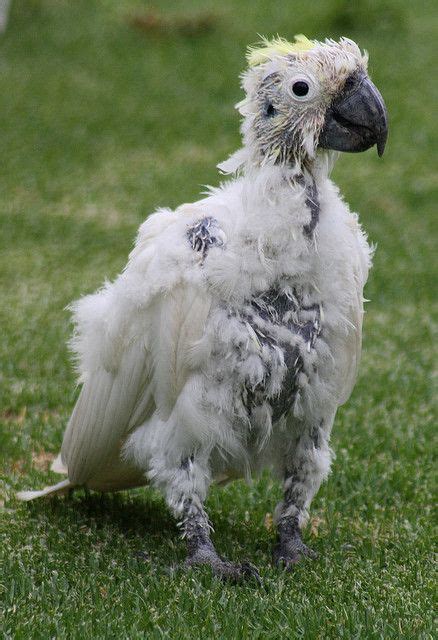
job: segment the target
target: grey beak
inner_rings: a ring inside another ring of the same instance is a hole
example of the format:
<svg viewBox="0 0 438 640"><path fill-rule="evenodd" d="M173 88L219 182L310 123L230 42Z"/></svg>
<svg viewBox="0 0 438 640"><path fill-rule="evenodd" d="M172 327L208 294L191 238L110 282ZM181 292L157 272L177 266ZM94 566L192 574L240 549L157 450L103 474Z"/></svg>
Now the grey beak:
<svg viewBox="0 0 438 640"><path fill-rule="evenodd" d="M325 123L319 139L319 147L348 152L359 152L364 151L376 144L378 155L382 156L385 148L388 132L387 111L381 94L366 74L352 76L348 78L342 92L331 105L326 112Z"/></svg>

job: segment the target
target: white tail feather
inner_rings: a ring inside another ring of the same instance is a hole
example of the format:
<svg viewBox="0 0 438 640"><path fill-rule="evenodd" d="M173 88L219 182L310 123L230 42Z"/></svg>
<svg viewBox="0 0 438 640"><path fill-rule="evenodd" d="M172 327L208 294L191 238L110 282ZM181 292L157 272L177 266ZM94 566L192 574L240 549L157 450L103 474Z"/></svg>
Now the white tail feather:
<svg viewBox="0 0 438 640"><path fill-rule="evenodd" d="M56 494L61 494L66 492L75 486L70 480L66 479L54 485L45 488L41 490L31 491L23 491L17 492L16 497L21 501L28 501L36 499L42 497L50 496Z"/></svg>

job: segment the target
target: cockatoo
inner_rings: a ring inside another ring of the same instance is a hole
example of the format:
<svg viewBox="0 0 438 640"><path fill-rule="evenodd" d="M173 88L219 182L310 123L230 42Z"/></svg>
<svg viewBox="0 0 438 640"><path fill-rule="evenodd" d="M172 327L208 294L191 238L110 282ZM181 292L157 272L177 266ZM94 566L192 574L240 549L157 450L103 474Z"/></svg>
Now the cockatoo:
<svg viewBox="0 0 438 640"><path fill-rule="evenodd" d="M75 331L72 342L80 374L81 391L65 432L61 453L53 469L67 473L68 479L38 492L21 492L23 500L82 486L98 491L113 491L149 484L160 489L179 524L188 547L187 565L209 564L216 575L234 580L259 575L249 562L233 563L218 555L211 538L211 526L203 504L211 483L252 476L267 467L283 482L284 496L276 511L277 541L274 551L274 562L289 569L302 557L314 555L302 540L301 531L312 499L329 472L331 456L329 438L337 408L348 399L355 382L361 348L363 290L373 254L356 216L352 214L328 176L339 151L360 152L375 145L382 156L387 136L387 114L383 99L367 74L367 58L351 39L312 41L298 35L293 43L276 37L248 50L248 68L241 76L245 97L237 106L242 116L243 147L218 167L232 177L197 202L155 212L142 225L124 271L112 282L73 304Z"/></svg>

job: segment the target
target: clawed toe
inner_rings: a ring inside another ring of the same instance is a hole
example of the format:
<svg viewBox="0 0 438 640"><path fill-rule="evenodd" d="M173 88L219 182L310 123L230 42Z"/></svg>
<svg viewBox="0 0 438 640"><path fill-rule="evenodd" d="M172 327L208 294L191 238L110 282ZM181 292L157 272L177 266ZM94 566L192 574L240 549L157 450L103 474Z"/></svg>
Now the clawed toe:
<svg viewBox="0 0 438 640"><path fill-rule="evenodd" d="M220 557L221 556L210 554L194 555L187 559L184 564L186 569L190 569L199 566L206 565L210 566L214 574L222 580L235 583L251 580L255 580L259 584L261 584L261 578L259 572L253 565L246 561L239 563L233 563Z"/></svg>
<svg viewBox="0 0 438 640"><path fill-rule="evenodd" d="M318 557L318 553L314 550L304 545L305 548L303 553L305 553L303 554L311 559L317 559Z"/></svg>
<svg viewBox="0 0 438 640"><path fill-rule="evenodd" d="M301 540L299 544L279 544L274 548L273 557L274 564L287 570L292 570L294 566L304 558L316 559L319 555L313 550L308 547Z"/></svg>
<svg viewBox="0 0 438 640"><path fill-rule="evenodd" d="M245 561L238 565L240 572L240 577L246 580L254 579L261 586L261 578L257 568L248 562Z"/></svg>
<svg viewBox="0 0 438 640"><path fill-rule="evenodd" d="M254 580L259 584L261 584L261 579L258 570L252 565L249 562L245 561L241 563L233 563L222 559L220 563L215 563L212 567L214 574L225 581L230 581L236 583L250 580Z"/></svg>

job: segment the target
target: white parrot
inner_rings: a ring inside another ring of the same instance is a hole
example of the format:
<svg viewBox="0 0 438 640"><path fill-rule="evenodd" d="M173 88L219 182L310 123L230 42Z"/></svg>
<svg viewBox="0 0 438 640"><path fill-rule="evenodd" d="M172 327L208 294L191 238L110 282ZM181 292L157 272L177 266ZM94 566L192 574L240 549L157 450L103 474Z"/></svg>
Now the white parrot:
<svg viewBox="0 0 438 640"><path fill-rule="evenodd" d="M251 476L267 466L284 482L284 498L276 510L278 538L274 551L275 563L289 568L303 556L312 555L299 533L311 501L330 469L329 438L337 407L348 399L354 385L360 356L364 288L372 253L355 214L351 213L328 176L339 151L360 152L376 144L381 156L387 137L387 114L382 97L367 75L367 57L347 38L317 42L298 35L293 43L276 37L248 50L248 67L241 79L246 98L237 106L242 116L243 147L218 167L233 177L198 201L172 210L160 209L143 223L123 274L73 305L76 329L71 344L77 358L82 389L66 429L61 453L53 469L66 472L68 479L41 491L20 492L19 497L25 500L82 486L99 491L113 491L148 484L161 489L173 514L179 519L188 548L187 565L209 564L217 575L235 580L259 575L249 562L233 563L219 556L210 538L211 526L203 506L210 483Z"/></svg>

